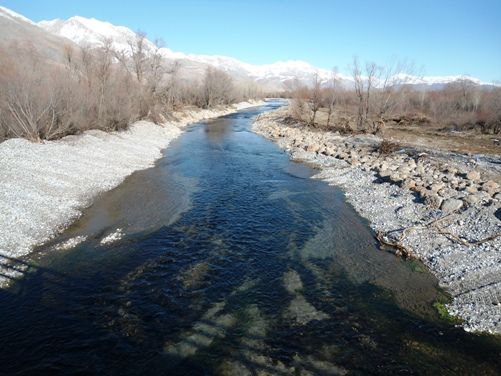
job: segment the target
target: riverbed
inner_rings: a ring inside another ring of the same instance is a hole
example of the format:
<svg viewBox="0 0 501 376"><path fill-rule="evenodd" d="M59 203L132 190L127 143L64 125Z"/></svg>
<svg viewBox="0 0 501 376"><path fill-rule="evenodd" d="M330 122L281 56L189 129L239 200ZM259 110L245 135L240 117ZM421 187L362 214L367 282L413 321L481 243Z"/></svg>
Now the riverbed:
<svg viewBox="0 0 501 376"><path fill-rule="evenodd" d="M405 261L379 249L372 230L346 201L342 191L319 180L309 179L316 172L307 165L290 161L286 153L250 129L253 117L278 107L282 102L269 102L264 106L248 109L210 121L192 125L166 149L153 168L133 173L117 188L101 195L79 220L58 237L23 259L11 260L12 265L28 265L10 288L0 291L0 360L5 374L105 374L109 375L174 374L361 374L415 373L422 374L499 374L501 343L494 337L470 334L439 316L433 305L447 299L434 277L418 261Z"/></svg>

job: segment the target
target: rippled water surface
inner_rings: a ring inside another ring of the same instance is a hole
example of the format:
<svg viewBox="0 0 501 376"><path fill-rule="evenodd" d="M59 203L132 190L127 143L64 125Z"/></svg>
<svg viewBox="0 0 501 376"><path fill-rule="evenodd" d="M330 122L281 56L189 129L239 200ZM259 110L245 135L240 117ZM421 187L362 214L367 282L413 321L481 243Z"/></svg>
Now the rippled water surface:
<svg viewBox="0 0 501 376"><path fill-rule="evenodd" d="M501 373L499 339L468 334L439 318L432 303L443 298L434 278L417 262L406 262L378 249L370 228L345 202L341 191L309 177L315 172L303 164L293 163L275 145L249 131L253 117L280 104L272 103L193 126L168 148L156 167L133 174L118 188L102 196L81 219L54 242L22 262L31 266L9 289L0 291L0 374L198 375L215 374L237 375L384 374L497 374ZM53 248L76 235L88 239L73 249ZM125 237L113 243L101 244L101 239L120 228Z"/></svg>

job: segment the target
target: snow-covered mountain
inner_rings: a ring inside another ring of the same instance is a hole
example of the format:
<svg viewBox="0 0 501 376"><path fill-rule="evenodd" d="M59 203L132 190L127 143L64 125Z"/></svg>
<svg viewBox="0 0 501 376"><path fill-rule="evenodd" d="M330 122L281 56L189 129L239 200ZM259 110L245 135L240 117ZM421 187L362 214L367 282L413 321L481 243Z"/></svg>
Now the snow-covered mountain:
<svg viewBox="0 0 501 376"><path fill-rule="evenodd" d="M17 23L22 22L28 23L33 25L37 25L34 22L23 16L9 9L2 6L0 6L0 17L6 18Z"/></svg>
<svg viewBox="0 0 501 376"><path fill-rule="evenodd" d="M61 63L64 59L64 47L74 45L72 41L50 33L41 28L35 23L25 17L14 12L6 8L0 6L0 63L4 62L10 64L14 63L18 57L18 51L36 51L40 57L52 63Z"/></svg>
<svg viewBox="0 0 501 376"><path fill-rule="evenodd" d="M307 82L312 79L314 74L318 73L321 80L328 81L331 76L331 72L324 69L317 68L310 64L303 61L280 61L272 64L262 65L252 65L230 57L214 55L203 55L187 54L180 52L175 52L167 48L161 48L160 52L166 59L179 60L193 67L205 69L206 66L212 66L225 71L237 79L255 81L270 89L282 89L284 84L297 78L302 81ZM120 50L128 50L130 41L134 40L135 34L131 29L123 26L116 26L104 21L76 16L65 20L56 19L49 21L42 21L37 24L53 34L67 38L80 45L88 45L92 46L101 45L106 39L111 40L114 48ZM154 44L147 40L147 48L154 49ZM344 77L348 83L352 80L348 77Z"/></svg>
<svg viewBox="0 0 501 376"><path fill-rule="evenodd" d="M167 48L163 48L159 51L167 61L179 61L185 76L200 77L207 66L212 66L225 71L237 80L258 82L264 89L273 90L280 90L285 88L287 84L297 79L305 83L311 83L316 73L324 84L332 78L332 71L316 67L306 62L297 60L283 61L262 65L253 65L231 57L214 55L203 55L189 54L173 51ZM124 26L117 26L107 22L94 19L75 16L65 20L58 19L47 21L42 21L36 24L24 17L6 8L0 7L0 17L4 17L19 23L29 24L34 27L38 27L53 35L65 38L79 45L99 46L107 39L112 41L113 47L119 50L128 50L130 41L134 40L135 32ZM421 76L401 75L399 82L417 86L422 89L431 88L438 88L448 83L466 79L480 85L485 84L476 78L465 76ZM350 88L353 84L353 80L350 76L338 74L342 85ZM147 40L146 47L153 50L154 44Z"/></svg>

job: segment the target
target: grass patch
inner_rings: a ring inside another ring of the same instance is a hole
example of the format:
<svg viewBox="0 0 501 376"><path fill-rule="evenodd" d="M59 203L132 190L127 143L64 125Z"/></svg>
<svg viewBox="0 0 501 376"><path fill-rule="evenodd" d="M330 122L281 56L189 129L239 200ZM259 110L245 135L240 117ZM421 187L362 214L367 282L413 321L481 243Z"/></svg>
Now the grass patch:
<svg viewBox="0 0 501 376"><path fill-rule="evenodd" d="M414 272L421 273L425 273L426 271L426 267L420 262L416 260L412 260L408 261L408 267Z"/></svg>
<svg viewBox="0 0 501 376"><path fill-rule="evenodd" d="M442 295L437 298L437 299L433 304L433 306L436 310L441 319L447 321L448 323L457 325L462 323L461 319L455 316L450 315L447 310L445 304L449 302L450 299L445 296L446 295Z"/></svg>

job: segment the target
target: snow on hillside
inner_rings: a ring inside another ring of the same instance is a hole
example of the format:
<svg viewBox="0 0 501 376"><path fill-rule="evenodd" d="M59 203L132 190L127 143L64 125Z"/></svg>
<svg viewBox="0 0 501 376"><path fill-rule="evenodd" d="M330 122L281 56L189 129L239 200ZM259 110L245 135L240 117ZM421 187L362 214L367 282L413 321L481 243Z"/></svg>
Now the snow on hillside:
<svg viewBox="0 0 501 376"><path fill-rule="evenodd" d="M9 9L2 6L0 6L0 17L4 17L12 20L16 22L23 21L34 25L36 24L27 18Z"/></svg>
<svg viewBox="0 0 501 376"><path fill-rule="evenodd" d="M397 75L397 79L401 82L408 84L415 85L428 85L445 84L454 82L459 81L470 81L476 84L480 85L485 84L480 80L471 76L463 75L436 76L414 76L402 73L402 74Z"/></svg>
<svg viewBox="0 0 501 376"><path fill-rule="evenodd" d="M38 23L39 26L50 32L67 38L81 45L89 45L91 46L102 45L106 39L111 40L115 49L122 50L126 50L129 46L128 42L134 40L135 36L135 32L124 26L115 26L110 23L97 20L93 18L86 18L78 16L74 16L66 20L57 19L49 21L42 21ZM147 41L148 47L153 47L152 43Z"/></svg>
<svg viewBox="0 0 501 376"><path fill-rule="evenodd" d="M316 67L304 61L293 60L276 62L271 64L257 65L246 63L234 58L225 56L187 54L180 52L175 52L167 48L162 48L160 52L166 59L180 59L205 66L212 66L222 70L237 78L251 79L263 84L273 83L279 85L297 79L304 82L310 82L317 73L323 85L332 78L332 71ZM81 45L100 45L107 38L112 40L115 48L123 50L128 48L128 42L134 38L135 34L131 29L123 26L116 26L107 22L75 16L67 20L42 21L37 24L50 32L67 38ZM401 74L398 81L402 83L424 86L431 86L444 85L448 83L466 79L478 84L485 84L475 78L461 75L457 76L416 76ZM338 74L342 85L349 86L353 84L353 80L350 76ZM153 48L153 44L148 41L148 47Z"/></svg>
<svg viewBox="0 0 501 376"><path fill-rule="evenodd" d="M212 66L222 70L238 78L255 80L264 84L275 81L279 84L296 78L302 81L310 81L315 73L319 74L321 81L327 82L333 74L328 70L318 68L304 61L280 61L272 64L260 65L249 64L233 58L224 56L187 54L180 52L175 52L167 48L161 48L160 53L167 59L181 59L206 66ZM76 16L66 20L41 21L37 25L52 33L67 38L80 45L102 45L105 39L111 39L114 48L121 50L129 50L129 42L134 39L135 33L127 27L113 25L108 22ZM153 43L147 41L147 48L154 48ZM348 76L341 79L352 80Z"/></svg>

